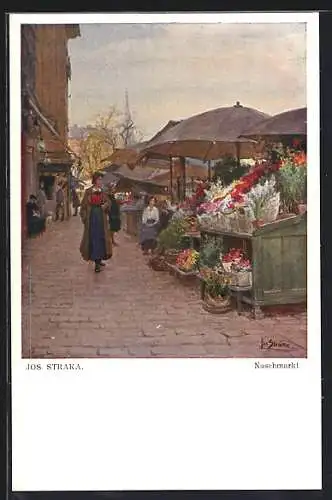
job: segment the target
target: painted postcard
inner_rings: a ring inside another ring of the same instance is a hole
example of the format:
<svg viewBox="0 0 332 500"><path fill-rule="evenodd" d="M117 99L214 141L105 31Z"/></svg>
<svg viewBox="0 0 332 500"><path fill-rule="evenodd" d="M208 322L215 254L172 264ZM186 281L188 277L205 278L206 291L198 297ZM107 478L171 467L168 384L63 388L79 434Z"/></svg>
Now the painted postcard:
<svg viewBox="0 0 332 500"><path fill-rule="evenodd" d="M21 24L21 120L22 358L257 358L266 363L265 358L305 358L307 354L307 41L305 22L263 23L194 23Z"/></svg>

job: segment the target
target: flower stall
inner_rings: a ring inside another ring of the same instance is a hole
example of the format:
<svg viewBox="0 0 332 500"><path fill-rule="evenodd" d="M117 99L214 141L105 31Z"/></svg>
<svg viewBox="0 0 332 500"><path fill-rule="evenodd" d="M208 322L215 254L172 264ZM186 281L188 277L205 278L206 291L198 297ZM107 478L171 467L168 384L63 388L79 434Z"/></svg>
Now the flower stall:
<svg viewBox="0 0 332 500"><path fill-rule="evenodd" d="M258 163L246 174L226 187L219 180L205 190L205 199L197 208L198 225L200 229L202 246L208 242L219 240L223 250L222 263L224 270L232 274L230 288L246 288L249 292L242 294L242 300L252 305L255 315L260 314L260 306L299 303L306 302L306 195L306 157L305 153L288 148L280 153L274 162L264 160Z"/></svg>

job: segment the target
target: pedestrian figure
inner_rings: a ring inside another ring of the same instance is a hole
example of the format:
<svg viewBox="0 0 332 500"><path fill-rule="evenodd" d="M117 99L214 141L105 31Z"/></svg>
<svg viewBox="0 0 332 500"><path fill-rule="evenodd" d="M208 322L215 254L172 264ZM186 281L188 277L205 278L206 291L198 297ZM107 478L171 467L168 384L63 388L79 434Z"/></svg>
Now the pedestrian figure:
<svg viewBox="0 0 332 500"><path fill-rule="evenodd" d="M58 220L63 221L64 219L64 195L63 186L62 184L58 184L56 188L56 207L55 218L56 222Z"/></svg>
<svg viewBox="0 0 332 500"><path fill-rule="evenodd" d="M72 205L74 210L74 214L72 215L77 216L78 214L78 209L80 205L80 202L79 197L75 188L76 187L73 187L71 192L72 196Z"/></svg>
<svg viewBox="0 0 332 500"><path fill-rule="evenodd" d="M114 234L120 231L121 227L121 221L120 206L118 202L115 197L113 184L109 188L110 207L109 212L109 224L111 235L112 245L117 246L118 246L118 244L114 239Z"/></svg>
<svg viewBox="0 0 332 500"><path fill-rule="evenodd" d="M100 272L102 266L106 265L101 261L110 259L112 255L112 244L109 235L109 224L107 218L107 214L109 210L109 199L107 194L102 191L102 174L95 174L92 179L93 186L85 190L84 196L81 205L80 214L84 227L84 231L80 247L80 251L82 256L85 261L91 261L95 262L95 272Z"/></svg>
<svg viewBox="0 0 332 500"><path fill-rule="evenodd" d="M156 201L154 197L151 197L148 202L148 206L144 209L142 217L142 225L140 235L140 242L143 253L144 254L152 253L152 250L156 248L159 225L159 213L158 209L155 205Z"/></svg>
<svg viewBox="0 0 332 500"><path fill-rule="evenodd" d="M165 200L160 203L159 213L160 215L160 221L158 231L159 229L159 233L167 227L172 215L171 211L168 208L167 201Z"/></svg>
<svg viewBox="0 0 332 500"><path fill-rule="evenodd" d="M42 217L46 217L46 209L45 211L47 199L46 194L44 188L44 184L41 180L39 190L37 194L37 203L39 208L39 212L41 216Z"/></svg>

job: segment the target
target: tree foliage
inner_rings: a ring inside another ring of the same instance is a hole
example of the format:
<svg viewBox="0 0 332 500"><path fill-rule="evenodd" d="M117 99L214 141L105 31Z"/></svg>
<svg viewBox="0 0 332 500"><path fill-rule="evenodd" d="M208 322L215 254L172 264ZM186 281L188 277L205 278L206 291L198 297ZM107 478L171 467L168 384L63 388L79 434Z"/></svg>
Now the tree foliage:
<svg viewBox="0 0 332 500"><path fill-rule="evenodd" d="M89 178L97 171L101 170L104 166L102 160L111 155L116 148L125 147L128 143L128 139L134 135L141 139L142 135L134 123L132 119L128 120L123 114L119 113L115 107L111 107L106 113L100 115L96 118L95 123L89 126L86 134L80 141L80 150L79 154L81 161L78 170L79 176L83 178Z"/></svg>

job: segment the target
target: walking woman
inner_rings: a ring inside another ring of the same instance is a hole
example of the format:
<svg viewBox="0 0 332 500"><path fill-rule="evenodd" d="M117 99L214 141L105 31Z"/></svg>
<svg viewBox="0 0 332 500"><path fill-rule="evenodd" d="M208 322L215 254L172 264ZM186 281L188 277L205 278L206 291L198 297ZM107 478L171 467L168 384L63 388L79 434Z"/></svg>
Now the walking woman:
<svg viewBox="0 0 332 500"><path fill-rule="evenodd" d="M91 261L95 262L95 272L101 272L101 267L106 265L101 261L110 259L112 255L112 245L109 236L109 232L107 216L109 209L109 200L107 194L102 191L102 174L95 174L92 179L93 187L86 189L81 205L80 215L84 226L84 231L80 247L80 251L82 256L85 261Z"/></svg>
<svg viewBox="0 0 332 500"><path fill-rule="evenodd" d="M159 213L158 209L155 205L156 201L154 197L151 197L148 202L148 206L144 209L142 217L142 224L140 236L140 242L142 250L145 255L152 252L153 249L155 249L157 242L157 238L159 230Z"/></svg>
<svg viewBox="0 0 332 500"><path fill-rule="evenodd" d="M109 225L111 234L112 244L113 245L118 247L118 243L114 239L114 234L120 231L121 227L121 219L120 206L118 202L115 197L113 184L112 183L109 187L110 208L109 209Z"/></svg>
<svg viewBox="0 0 332 500"><path fill-rule="evenodd" d="M71 192L72 198L72 205L74 210L74 214L72 215L77 216L78 214L78 209L80 205L80 202L79 197L77 193L76 189L73 185Z"/></svg>

